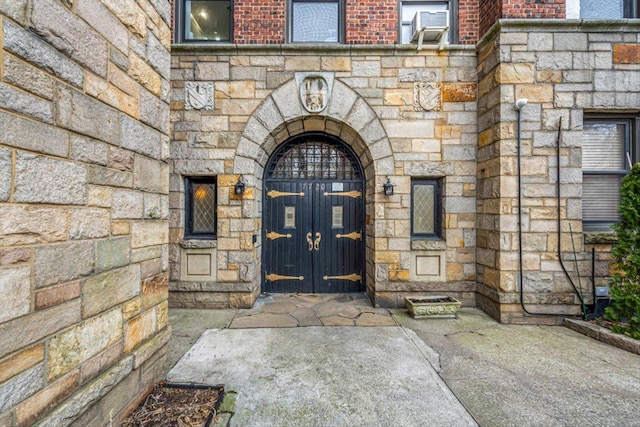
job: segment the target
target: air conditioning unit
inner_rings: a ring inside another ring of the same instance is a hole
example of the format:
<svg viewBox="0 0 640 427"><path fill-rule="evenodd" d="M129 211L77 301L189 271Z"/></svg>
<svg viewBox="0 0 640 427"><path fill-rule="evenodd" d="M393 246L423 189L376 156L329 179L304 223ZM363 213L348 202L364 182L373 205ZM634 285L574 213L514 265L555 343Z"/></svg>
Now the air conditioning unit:
<svg viewBox="0 0 640 427"><path fill-rule="evenodd" d="M445 32L449 29L449 11L445 10L433 11L435 10L421 10L415 13L411 26L412 42L418 41L422 34L422 41L428 41L435 42L446 36Z"/></svg>

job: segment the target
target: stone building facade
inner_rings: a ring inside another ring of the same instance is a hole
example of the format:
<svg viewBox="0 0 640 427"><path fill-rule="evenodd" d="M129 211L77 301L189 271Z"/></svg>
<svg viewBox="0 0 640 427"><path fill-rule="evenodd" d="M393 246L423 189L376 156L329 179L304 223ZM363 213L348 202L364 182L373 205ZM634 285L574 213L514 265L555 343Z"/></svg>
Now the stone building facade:
<svg viewBox="0 0 640 427"><path fill-rule="evenodd" d="M603 8L601 0L442 0L362 1L336 0L338 30L328 42L296 43L291 10L298 1L230 1L228 40L217 42L185 38L186 0L21 0L0 2L0 286L4 308L0 320L0 425L109 425L118 422L150 384L160 378L170 328L167 321L168 306L202 308L251 307L261 292L365 292L378 307L401 307L405 296L450 294L506 323L552 323L594 305L594 286L605 286L611 273L611 204L615 202L615 181L640 155L640 20L637 1L615 0L616 7ZM446 6L450 25L443 47L429 36L420 48L405 37L414 9ZM620 154L609 169L598 169L593 160L606 159L608 151ZM610 150L602 150L601 129L611 133ZM598 182L614 182L603 194Z"/></svg>
<svg viewBox="0 0 640 427"><path fill-rule="evenodd" d="M0 297L0 426L116 425L133 403L164 375L164 357L170 333L168 322L168 295L169 83L171 6L168 1L14 0L0 2Z"/></svg>
<svg viewBox="0 0 640 427"><path fill-rule="evenodd" d="M457 30L443 50L432 47L423 50L372 27L365 40L377 40L375 47L362 44L345 33L343 44L280 44L287 40L287 14L281 10L278 31L246 16L260 16L254 3L242 3L234 9L234 18L244 7L240 33L254 29L257 46L240 36L233 45L179 40L172 53L172 168L170 206L170 305L186 307L250 307L259 293L273 289L271 265L269 192L270 162L282 146L297 136L312 132L335 136L356 153L365 173L362 282L374 305L400 308L406 295L449 294L458 297L467 305L480 307L502 322L555 322L559 315L577 314L594 303L594 285L606 285L609 269L611 234L583 233L583 203L582 128L584 115L623 114L634 118L640 109L637 59L638 21L565 20L568 7L572 15L589 12L587 2L459 1ZM188 212L184 180L201 176L214 176L218 180L217 197L217 238L208 241L184 238ZM441 234L427 238L414 234L414 185L427 178L441 184ZM323 79L330 89L326 108L319 111L305 109L302 82L311 75ZM211 109L191 109L187 85L207 85L214 94ZM404 2L390 12L386 3L379 5L379 13L396 15L391 20L399 21ZM234 194L234 184L241 179L248 189L240 196ZM513 103L526 97L529 104L518 113ZM357 13L354 5L345 1L346 17ZM384 195L384 183L394 184L394 195ZM638 120L631 118L628 125L636 132ZM288 276L294 283L299 273Z"/></svg>

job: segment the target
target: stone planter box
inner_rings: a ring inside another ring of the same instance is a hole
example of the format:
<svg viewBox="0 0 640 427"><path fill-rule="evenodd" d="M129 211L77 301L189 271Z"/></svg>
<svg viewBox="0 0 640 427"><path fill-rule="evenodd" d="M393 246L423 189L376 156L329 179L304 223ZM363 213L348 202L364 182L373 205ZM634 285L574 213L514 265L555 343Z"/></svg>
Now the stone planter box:
<svg viewBox="0 0 640 427"><path fill-rule="evenodd" d="M461 302L454 298L449 296L426 296L424 297L405 297L405 303L411 315L416 319L425 318L455 318L461 305Z"/></svg>

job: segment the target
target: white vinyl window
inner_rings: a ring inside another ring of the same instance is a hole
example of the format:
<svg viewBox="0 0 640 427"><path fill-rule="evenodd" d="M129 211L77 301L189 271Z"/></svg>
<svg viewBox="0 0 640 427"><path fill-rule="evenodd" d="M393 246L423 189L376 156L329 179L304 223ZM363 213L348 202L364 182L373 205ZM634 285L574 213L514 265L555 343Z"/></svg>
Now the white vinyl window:
<svg viewBox="0 0 640 427"><path fill-rule="evenodd" d="M583 201L583 228L588 231L608 231L611 225L619 220L618 207L620 200L620 185L622 177L626 175L634 161L635 151L634 144L637 118L627 117L609 117L595 118L585 118L582 135Z"/></svg>
<svg viewBox="0 0 640 427"><path fill-rule="evenodd" d="M452 43L457 41L457 0L401 0L400 22L400 42L403 44L411 43L414 38L414 26L416 14L423 12L421 26L431 26L435 27L446 26L450 27L448 29L446 43ZM425 11L430 14L424 14ZM445 14L439 12L446 12Z"/></svg>

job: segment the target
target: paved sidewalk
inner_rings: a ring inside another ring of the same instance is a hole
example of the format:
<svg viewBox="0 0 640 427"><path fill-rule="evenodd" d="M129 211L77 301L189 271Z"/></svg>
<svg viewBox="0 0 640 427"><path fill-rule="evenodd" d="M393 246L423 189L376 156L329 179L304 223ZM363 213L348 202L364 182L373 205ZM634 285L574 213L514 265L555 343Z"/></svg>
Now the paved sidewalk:
<svg viewBox="0 0 640 427"><path fill-rule="evenodd" d="M277 294L267 296L261 296L252 309L242 309L238 311L229 327L233 328L282 327L327 326L397 326L387 309L373 308L367 296L363 294Z"/></svg>
<svg viewBox="0 0 640 427"><path fill-rule="evenodd" d="M415 320L402 310L393 310L394 317L402 326L415 332L425 343L439 354L441 368L440 375L481 426L493 427L508 426L606 426L627 427L640 426L640 356L598 341L561 326L500 325L478 309L462 309L458 319Z"/></svg>
<svg viewBox="0 0 640 427"><path fill-rule="evenodd" d="M170 345L168 368L187 351L204 330L210 329L169 374L168 379L221 383L236 390L238 399L230 425L352 425L356 426L467 425L474 422L469 414L482 426L640 426L640 356L605 344L560 326L500 325L479 310L462 309L457 319L412 319L404 310L392 310L394 327L328 327L250 328L248 317L263 326L267 324L265 314L291 315L303 302L292 303L291 295L262 300L251 310L169 310L174 333ZM336 296L332 303L317 309L324 301L307 307L319 318L334 316L350 318L355 326L364 313L374 312L381 318L391 319L385 310L373 309L367 301ZM407 408L411 393L418 397L414 411ZM359 314L346 307L361 305ZM296 326L304 326L306 321L296 318ZM228 329L233 325L250 329ZM443 418L449 410L453 419ZM419 383L427 392L414 388ZM328 307L333 314L326 316Z"/></svg>

